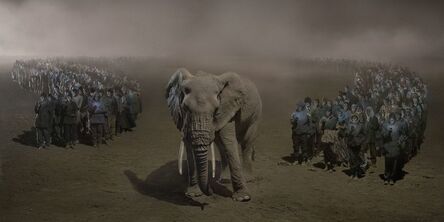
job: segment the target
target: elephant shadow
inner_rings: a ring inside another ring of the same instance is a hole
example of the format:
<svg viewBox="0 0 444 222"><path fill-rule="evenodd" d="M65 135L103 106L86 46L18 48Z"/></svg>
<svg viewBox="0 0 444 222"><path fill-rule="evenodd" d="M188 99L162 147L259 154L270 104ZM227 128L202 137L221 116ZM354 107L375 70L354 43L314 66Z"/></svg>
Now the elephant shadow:
<svg viewBox="0 0 444 222"><path fill-rule="evenodd" d="M185 196L188 184L187 179L188 175L186 170L184 170L183 176L178 173L178 165L177 161L170 161L149 174L144 180L140 178L132 170L125 170L124 173L133 187L138 193L152 197L159 200L169 202L178 205L203 207L206 203L201 203ZM216 193L222 196L231 196L232 193L222 185L218 186L213 184L212 186L217 188ZM183 169L187 169L185 162Z"/></svg>

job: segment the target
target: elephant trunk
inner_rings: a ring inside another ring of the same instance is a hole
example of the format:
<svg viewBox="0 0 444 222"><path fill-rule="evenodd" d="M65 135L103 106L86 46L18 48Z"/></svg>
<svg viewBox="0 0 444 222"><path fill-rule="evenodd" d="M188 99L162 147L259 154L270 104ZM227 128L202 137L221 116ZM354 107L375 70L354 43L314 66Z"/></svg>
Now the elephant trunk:
<svg viewBox="0 0 444 222"><path fill-rule="evenodd" d="M186 136L193 146L205 146L209 144L214 141L214 135L213 116L209 114L192 114L188 116L187 125L185 129L184 128Z"/></svg>
<svg viewBox="0 0 444 222"><path fill-rule="evenodd" d="M196 164L197 174L198 184L201 191L206 195L211 195L212 192L209 186L209 182L208 157L208 152L209 146L199 146L194 149L194 153Z"/></svg>
<svg viewBox="0 0 444 222"><path fill-rule="evenodd" d="M187 116L187 123L184 129L184 135L186 140L190 141L194 155L197 172L198 185L202 192L206 195L211 195L211 191L209 187L209 172L208 153L213 142L215 137L213 122L213 116L210 114L194 113L190 113Z"/></svg>

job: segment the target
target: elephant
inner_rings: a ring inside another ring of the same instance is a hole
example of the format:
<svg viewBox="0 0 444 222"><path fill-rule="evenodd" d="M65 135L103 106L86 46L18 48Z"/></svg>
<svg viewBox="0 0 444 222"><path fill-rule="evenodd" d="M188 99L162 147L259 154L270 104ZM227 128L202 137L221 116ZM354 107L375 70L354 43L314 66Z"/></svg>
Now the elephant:
<svg viewBox="0 0 444 222"><path fill-rule="evenodd" d="M204 194L208 196L213 193L210 183L208 156L209 150L213 148L213 142L218 147L221 157L223 166L228 166L230 171L230 177L233 188L232 198L237 201L249 201L251 197L246 185L245 173L251 173L255 150L254 143L257 137L257 132L262 113L262 102L258 91L254 83L233 72L228 72L216 75L200 71L193 75L186 68L179 68L171 77L166 88L166 97L169 110L177 129L181 132L182 138L181 146L185 148L188 161L188 183L187 196L196 197ZM213 178L214 176L214 149L212 154L213 164ZM179 161L183 158L179 154Z"/></svg>

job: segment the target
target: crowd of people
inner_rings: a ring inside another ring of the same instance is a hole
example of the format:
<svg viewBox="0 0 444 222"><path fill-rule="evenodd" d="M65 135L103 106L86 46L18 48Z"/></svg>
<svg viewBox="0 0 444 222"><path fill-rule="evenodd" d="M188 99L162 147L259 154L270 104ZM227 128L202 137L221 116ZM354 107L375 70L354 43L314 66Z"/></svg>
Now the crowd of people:
<svg viewBox="0 0 444 222"><path fill-rule="evenodd" d="M140 96L140 85L137 81L129 80L127 76L97 67L57 58L55 59L36 59L24 61L16 61L11 72L11 78L23 88L32 92L40 94L39 100L35 104L35 112L36 144L39 149L47 147L54 144L72 148L82 140L97 147L103 144L107 144L120 134L135 129L138 115L143 111Z"/></svg>
<svg viewBox="0 0 444 222"><path fill-rule="evenodd" d="M424 140L424 132L426 128L427 112L427 99L428 91L427 86L418 75L402 67L386 65L378 65L360 69L356 71L352 87L346 86L335 99L313 99L309 97L298 103L295 111L291 115L293 150L292 156L295 163L305 164L317 155L323 155L323 161L326 171L335 171L336 166L348 166L351 178L362 178L369 167L376 167L377 157L383 156L385 163L384 183L393 185L399 176L405 163L417 154Z"/></svg>
<svg viewBox="0 0 444 222"><path fill-rule="evenodd" d="M375 167L378 157L384 156L385 166L385 184L394 184L404 165L417 154L424 140L427 118L427 86L418 75L404 68L390 65L370 65L356 71L352 86L346 86L335 99L313 99L309 97L298 103L296 109L291 115L293 150L292 156L296 164L308 164L315 156L322 155L326 171L335 171L335 167L342 166L348 167L352 178L364 177L368 167ZM143 111L140 96L140 86L137 81L129 80L127 76L88 64L88 65L63 59L35 59L24 61L16 61L11 72L12 79L25 89L41 95L35 106L35 121L37 148L45 148L53 144L73 148L81 140L96 146L107 143L123 132L131 131L136 125L137 116Z"/></svg>

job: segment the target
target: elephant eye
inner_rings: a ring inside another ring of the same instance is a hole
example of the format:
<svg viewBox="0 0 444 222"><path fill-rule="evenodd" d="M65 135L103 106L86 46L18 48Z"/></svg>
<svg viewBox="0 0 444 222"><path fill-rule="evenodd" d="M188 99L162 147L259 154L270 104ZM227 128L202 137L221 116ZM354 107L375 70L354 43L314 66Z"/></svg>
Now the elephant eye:
<svg viewBox="0 0 444 222"><path fill-rule="evenodd" d="M184 92L185 94L189 94L191 91L191 89L187 87L185 89L184 87Z"/></svg>

